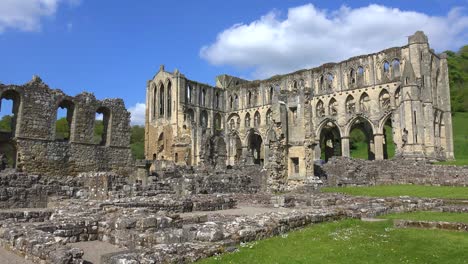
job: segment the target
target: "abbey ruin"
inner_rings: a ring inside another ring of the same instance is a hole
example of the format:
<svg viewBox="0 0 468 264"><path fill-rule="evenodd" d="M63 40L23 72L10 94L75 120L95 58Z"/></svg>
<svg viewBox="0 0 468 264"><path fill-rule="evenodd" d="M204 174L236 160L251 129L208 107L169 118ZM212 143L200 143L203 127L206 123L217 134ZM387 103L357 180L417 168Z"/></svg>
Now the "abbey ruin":
<svg viewBox="0 0 468 264"><path fill-rule="evenodd" d="M207 164L217 166L259 164L268 169L273 180L284 181L302 181L314 175L314 162L321 159L327 160L333 156L350 157L350 131L354 128L360 128L366 136L369 160L388 159L387 145L396 144L396 156L410 159L441 160L454 160L447 60L445 54L436 54L430 48L426 35L419 31L408 38L408 45L384 50L376 53L354 57L338 63L328 63L316 68L303 70L258 81L248 81L226 75L217 76L215 87L190 80L177 70L171 73L162 66L157 74L147 83L146 98L146 146L145 152L147 160L167 160L183 165L196 165ZM386 140L386 129L392 129L394 143Z"/></svg>
<svg viewBox="0 0 468 264"><path fill-rule="evenodd" d="M445 54L434 54L424 33L417 32L409 38L408 45L292 73L258 81L249 81L226 75L217 76L215 87L187 79L180 71L167 72L163 66L146 86L145 160L134 160L130 146L131 129L130 116L122 99L96 99L92 93L83 92L73 97L49 87L37 76L24 85L0 85L0 107L6 107L5 101L11 101L11 127L0 130L0 148L2 167L0 171L0 263L118 264L127 263L189 263L220 254L233 252L246 243L278 235L314 224L350 218L366 218L391 213L431 210L445 212L467 212L467 206L436 198L394 197L367 197L321 192L323 186L361 186L395 184L411 184L445 186L468 186L468 166L435 166L432 161L454 159L447 60ZM350 132L359 128L366 136L368 160L350 159ZM63 112L66 131L57 131L60 108ZM445 224L445 228L466 232L467 226ZM406 221L402 226L422 225ZM99 124L103 124L101 133L96 133ZM396 147L392 157L392 143Z"/></svg>

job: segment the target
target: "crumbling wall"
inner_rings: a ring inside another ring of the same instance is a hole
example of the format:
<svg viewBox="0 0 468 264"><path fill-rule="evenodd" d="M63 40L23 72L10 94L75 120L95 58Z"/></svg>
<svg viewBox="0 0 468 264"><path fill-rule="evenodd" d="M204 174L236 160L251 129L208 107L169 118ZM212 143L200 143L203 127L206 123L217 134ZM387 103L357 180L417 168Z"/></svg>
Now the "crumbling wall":
<svg viewBox="0 0 468 264"><path fill-rule="evenodd" d="M66 95L62 91L50 89L40 78L35 76L31 82L21 86L0 84L0 95L4 98L8 95L18 106L14 114L15 126L10 139L16 147L16 166L20 171L48 175L76 175L81 172L96 171L111 171L126 175L130 173L133 162L130 147L130 114L126 109L122 99L113 99L97 100L92 93L82 93L74 97ZM56 139L56 131L57 109L65 104L68 106L69 115L69 137L65 139ZM95 117L97 112L104 112L104 136L99 143L94 137Z"/></svg>
<svg viewBox="0 0 468 264"><path fill-rule="evenodd" d="M372 161L357 159L352 159L341 157L333 157L329 162L322 166L322 177L326 177L325 183L330 186L363 185L409 184L428 185L463 186L468 186L468 166L457 166L435 165L421 161L399 159L387 160L378 160Z"/></svg>

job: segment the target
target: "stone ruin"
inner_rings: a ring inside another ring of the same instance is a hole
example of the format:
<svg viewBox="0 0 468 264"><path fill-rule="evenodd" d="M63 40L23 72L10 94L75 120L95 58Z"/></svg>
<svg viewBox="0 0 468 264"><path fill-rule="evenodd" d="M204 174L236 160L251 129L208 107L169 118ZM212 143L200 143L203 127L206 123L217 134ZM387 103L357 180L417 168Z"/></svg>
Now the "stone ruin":
<svg viewBox="0 0 468 264"><path fill-rule="evenodd" d="M51 90L39 77L34 76L32 81L23 85L6 85L0 84L0 98L12 100L12 125L11 130L0 134L0 149L11 161L11 166L19 170L37 174L58 175L76 175L81 172L100 171L113 171L127 176L132 171L133 163L130 147L130 113L126 110L122 99L106 99L101 101L96 99L93 94L84 92L74 97L66 95L60 90ZM60 107L67 110L66 119L68 127L68 137L59 139L56 133L57 111ZM103 115L103 136L97 140L94 137L94 129L96 112Z"/></svg>
<svg viewBox="0 0 468 264"><path fill-rule="evenodd" d="M177 70L169 73L163 65L146 85L146 122L145 155L147 160L168 160L180 165L242 166L256 164L268 169L268 189L282 191L314 180L314 162L328 161L333 156L350 157L350 135L354 128L363 132L369 160L384 160L390 157L390 145L394 144L397 156L407 159L434 161L454 159L453 142L447 59L445 54L437 54L430 48L427 36L420 31L408 37L408 45L390 48L378 52L354 57L338 63L327 63L315 68L302 70L261 80L249 81L227 75L221 75L216 78L216 85L212 86L191 80Z"/></svg>
<svg viewBox="0 0 468 264"><path fill-rule="evenodd" d="M428 160L453 159L447 77L446 59L430 50L424 35L420 32L412 36L406 46L290 74L252 82L225 75L218 77L216 88L186 79L180 72L168 73L162 68L148 84L147 97L145 160L133 160L130 149L130 115L121 99L96 100L92 94L83 93L73 97L49 88L37 77L23 86L0 84L1 98L13 100L13 119L11 131L1 135L0 150L10 149L11 167L0 171L0 262L9 262L6 249L16 254L14 260L26 263L103 263L107 264L138 263L188 263L219 254L233 252L242 244L277 235L313 224L347 218L366 218L388 213L420 210L467 211L466 207L454 205L450 201L406 197L372 198L318 192L320 186L372 185L402 183L434 185L467 186L468 167L444 167L428 164ZM368 132L370 153L374 160L349 160L349 131L355 124ZM396 159L386 160L383 126L388 123L394 126L399 155ZM68 138L57 138L55 127L56 115L58 107L67 108ZM104 133L98 140L93 136L96 112L103 115ZM424 121L412 124L407 107L412 104L425 110L413 118ZM403 70L392 64L387 68L385 62L397 59ZM322 152L328 162L324 164L317 162ZM399 223L408 227L412 223ZM353 105L350 97L357 99Z"/></svg>

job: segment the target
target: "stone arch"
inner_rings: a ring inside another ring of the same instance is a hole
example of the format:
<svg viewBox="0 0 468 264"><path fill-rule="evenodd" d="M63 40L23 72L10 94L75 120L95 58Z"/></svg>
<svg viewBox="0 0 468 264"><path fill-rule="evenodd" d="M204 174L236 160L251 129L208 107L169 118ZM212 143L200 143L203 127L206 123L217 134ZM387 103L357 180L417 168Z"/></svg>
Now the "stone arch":
<svg viewBox="0 0 468 264"><path fill-rule="evenodd" d="M379 122L378 128L377 130L377 134L383 135L382 150L383 148L383 159L389 159L395 156L397 149L397 148L394 137L394 129L392 120L393 114L391 113L387 113ZM379 142L375 142L376 145Z"/></svg>
<svg viewBox="0 0 468 264"><path fill-rule="evenodd" d="M400 60L398 58L394 58L392 62L392 76L393 78L397 78L400 77L401 74L400 67L401 69L400 64Z"/></svg>
<svg viewBox="0 0 468 264"><path fill-rule="evenodd" d="M157 108L158 90L156 85L153 84L152 87L152 92L153 90L152 97L152 120L156 120Z"/></svg>
<svg viewBox="0 0 468 264"><path fill-rule="evenodd" d="M246 159L247 159L247 163L254 164L263 165L264 163L264 147L263 138L258 130L252 129L250 129L246 136L247 136L247 147L248 151Z"/></svg>
<svg viewBox="0 0 468 264"><path fill-rule="evenodd" d="M158 87L159 91L159 100L158 98L159 106L159 117L162 118L164 117L165 107L165 88L163 83L161 82L160 82Z"/></svg>
<svg viewBox="0 0 468 264"><path fill-rule="evenodd" d="M261 124L261 116L259 112L260 111L256 111L254 115L254 126L258 128Z"/></svg>
<svg viewBox="0 0 468 264"><path fill-rule="evenodd" d="M266 124L268 126L273 123L272 116L272 110L270 109L268 109L266 113L265 125Z"/></svg>
<svg viewBox="0 0 468 264"><path fill-rule="evenodd" d="M359 85L363 85L365 82L365 71L363 67L361 66L360 65L357 69L356 76L356 83Z"/></svg>
<svg viewBox="0 0 468 264"><path fill-rule="evenodd" d="M316 116L319 117L324 117L325 115L325 109L324 104L322 100L318 100L317 104L316 105Z"/></svg>
<svg viewBox="0 0 468 264"><path fill-rule="evenodd" d="M103 128L102 129L102 133L100 137L96 139L96 143L97 143L102 146L107 146L110 144L111 134L110 128L111 126L111 110L107 107L103 106L99 106L96 111L96 115L102 115L102 124ZM98 128L96 120L95 119L94 126L94 131ZM97 133L95 131L95 136Z"/></svg>
<svg viewBox="0 0 468 264"><path fill-rule="evenodd" d="M186 96L186 103L191 104L192 102L192 96L193 98L192 91L192 87L189 83L189 85L187 85Z"/></svg>
<svg viewBox="0 0 468 264"><path fill-rule="evenodd" d="M356 73L354 69L352 68L349 69L348 78L348 85L351 89L356 83Z"/></svg>
<svg viewBox="0 0 468 264"><path fill-rule="evenodd" d="M207 128L209 125L209 121L208 114L206 110L204 110L200 112L200 123L202 128Z"/></svg>
<svg viewBox="0 0 468 264"><path fill-rule="evenodd" d="M237 121L240 120L240 116L238 114L234 113L230 115L229 114L227 121L228 119L227 123L229 124L229 128L232 130L233 130L240 128L236 125L240 122Z"/></svg>
<svg viewBox="0 0 468 264"><path fill-rule="evenodd" d="M245 119L245 124L243 125L247 128L249 128L251 126L251 122L250 113L246 113L245 116L244 121Z"/></svg>
<svg viewBox="0 0 468 264"><path fill-rule="evenodd" d="M20 93L15 90L10 89L2 92L0 98L0 102L4 99L12 101L10 127L5 130L0 131L0 154L4 156L7 160L7 164L2 164L0 170L4 169L7 165L12 168L16 168L17 156L17 144L15 139L18 134L21 120L21 111L22 97ZM0 107L1 109L2 104L0 103Z"/></svg>
<svg viewBox="0 0 468 264"><path fill-rule="evenodd" d="M21 118L20 113L21 106L22 102L22 98L20 93L19 92L15 90L10 89L1 93L0 100L0 102L4 100L11 100L12 102L12 107L11 111L12 115L11 122L11 127L9 131L6 131L11 134L10 135L11 138L15 137L17 134ZM0 104L0 109L1 107L1 102Z"/></svg>
<svg viewBox="0 0 468 264"><path fill-rule="evenodd" d="M220 113L216 113L214 117L214 126L216 130L221 130L223 129L223 125L222 118Z"/></svg>
<svg viewBox="0 0 468 264"><path fill-rule="evenodd" d="M348 95L346 99L345 104L346 113L349 114L354 114L356 111L356 104L353 96L352 95Z"/></svg>
<svg viewBox="0 0 468 264"><path fill-rule="evenodd" d="M72 101L67 99L64 99L60 101L60 102L57 106L57 120L58 121L54 122L55 138L57 140L69 141L69 140L72 136L72 132L74 129L73 123L74 119L74 115L75 105ZM60 121L58 115L59 109L63 109L66 111L65 120L65 124L59 124ZM64 129L63 131L59 131L58 128L60 129ZM59 125L59 127L56 126Z"/></svg>
<svg viewBox="0 0 468 264"><path fill-rule="evenodd" d="M360 97L359 104L360 108L360 112L363 113L369 113L370 111L370 107L371 101L369 95L365 92L363 92Z"/></svg>
<svg viewBox="0 0 468 264"><path fill-rule="evenodd" d="M167 117L170 118L171 118L172 114L172 84L170 80L168 80L167 85Z"/></svg>
<svg viewBox="0 0 468 264"><path fill-rule="evenodd" d="M395 106L398 107L400 105L402 97L401 94L401 87L399 86L395 91L394 95L395 101Z"/></svg>
<svg viewBox="0 0 468 264"><path fill-rule="evenodd" d="M336 99L335 98L331 98L329 102L328 109L329 110L328 112L330 116L334 116L338 115L338 103Z"/></svg>
<svg viewBox="0 0 468 264"><path fill-rule="evenodd" d="M390 97L391 99L389 92L385 89L384 89L380 92L379 97L379 106L381 111L386 111L391 109L391 102Z"/></svg>
<svg viewBox="0 0 468 264"><path fill-rule="evenodd" d="M238 164L241 162L242 158L242 142L240 137L237 131L230 133L229 137L229 152L230 160L232 161L231 164Z"/></svg>
<svg viewBox="0 0 468 264"><path fill-rule="evenodd" d="M352 119L347 125L345 129L345 136L349 136L349 146L351 157L356 158L366 158L369 160L375 160L375 151L374 138L375 130L374 126L370 120L362 116L359 116ZM367 157L361 156L357 156L363 154L361 153L357 153L358 155L354 155L354 148L362 149L362 143L365 143L367 146ZM357 129L355 133L353 133L355 129ZM362 138L363 135L366 138Z"/></svg>
<svg viewBox="0 0 468 264"><path fill-rule="evenodd" d="M326 162L333 156L341 156L341 138L342 132L341 134L340 128L335 121L327 118L318 125L317 131L317 135L319 135L318 153L316 155L321 157Z"/></svg>

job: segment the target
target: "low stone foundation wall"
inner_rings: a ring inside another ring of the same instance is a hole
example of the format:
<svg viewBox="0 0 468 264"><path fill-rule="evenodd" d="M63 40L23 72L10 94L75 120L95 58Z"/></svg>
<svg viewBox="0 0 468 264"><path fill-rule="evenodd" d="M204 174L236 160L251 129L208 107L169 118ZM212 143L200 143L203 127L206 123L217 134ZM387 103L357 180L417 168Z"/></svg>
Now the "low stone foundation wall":
<svg viewBox="0 0 468 264"><path fill-rule="evenodd" d="M459 166L435 165L421 161L416 161L400 159L386 160L378 160L372 161L356 159L351 159L343 157L334 157L321 167L320 177L325 178L324 183L329 186L348 186L373 185L406 184L430 185L445 186L468 186L468 166Z"/></svg>
<svg viewBox="0 0 468 264"><path fill-rule="evenodd" d="M394 220L394 226L400 228L413 228L434 229L439 229L457 231L468 232L468 225L467 223L445 222L419 221L407 220Z"/></svg>

